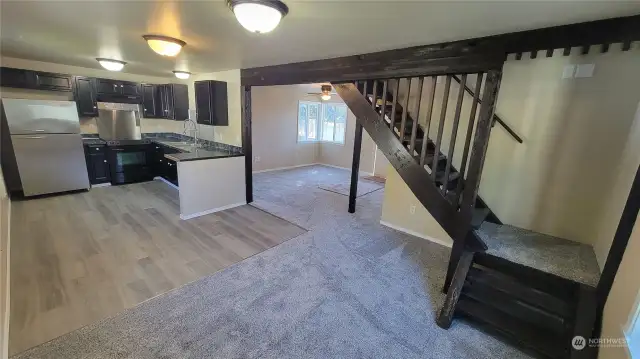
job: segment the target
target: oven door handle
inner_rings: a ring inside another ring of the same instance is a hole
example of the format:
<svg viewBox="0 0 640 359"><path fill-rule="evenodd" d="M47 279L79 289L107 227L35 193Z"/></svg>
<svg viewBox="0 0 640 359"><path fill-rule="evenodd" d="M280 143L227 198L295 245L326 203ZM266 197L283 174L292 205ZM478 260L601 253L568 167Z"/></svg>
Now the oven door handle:
<svg viewBox="0 0 640 359"><path fill-rule="evenodd" d="M124 151L124 149L118 148L111 148L112 151Z"/></svg>

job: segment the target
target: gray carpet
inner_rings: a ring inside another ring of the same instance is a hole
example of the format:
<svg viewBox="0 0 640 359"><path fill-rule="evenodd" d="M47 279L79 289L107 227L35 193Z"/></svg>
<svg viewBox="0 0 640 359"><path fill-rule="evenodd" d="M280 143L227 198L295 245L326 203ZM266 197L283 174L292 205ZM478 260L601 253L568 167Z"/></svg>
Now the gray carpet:
<svg viewBox="0 0 640 359"><path fill-rule="evenodd" d="M508 225L500 225L488 222L484 222L476 232L484 240L488 247L487 253L530 267L565 278L596 287L600 277L600 269L593 248L589 245L543 234Z"/></svg>
<svg viewBox="0 0 640 359"><path fill-rule="evenodd" d="M356 198L384 188L384 184L382 183L366 180L358 180L357 191ZM329 184L322 184L318 186L321 189L339 194L346 196L350 196L350 180L347 178L347 182L341 181L337 183Z"/></svg>
<svg viewBox="0 0 640 359"><path fill-rule="evenodd" d="M434 316L444 298L440 292L449 252L447 248L379 226L383 190L360 197L355 214L347 214L348 197L338 196L319 189L317 185L329 183L339 176L349 177L348 171L317 166L286 171L255 174L254 179L256 205L307 228L309 232L203 279L141 304L118 315L73 332L20 354L14 358L320 358L431 358L435 359L482 358L528 358L530 357L458 320L448 331L436 327Z"/></svg>

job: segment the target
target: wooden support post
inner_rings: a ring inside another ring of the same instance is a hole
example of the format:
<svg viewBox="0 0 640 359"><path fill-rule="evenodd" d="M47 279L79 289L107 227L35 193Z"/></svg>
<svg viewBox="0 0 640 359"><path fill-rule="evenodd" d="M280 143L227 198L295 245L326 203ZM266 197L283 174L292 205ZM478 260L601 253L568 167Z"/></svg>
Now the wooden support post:
<svg viewBox="0 0 640 359"><path fill-rule="evenodd" d="M640 167L638 168L617 228L597 287L598 315L601 316L608 296L613 285L614 280L619 268L638 216L640 209Z"/></svg>
<svg viewBox="0 0 640 359"><path fill-rule="evenodd" d="M359 170L361 149L363 129L363 126L356 120L355 132L354 139L354 148L352 164L351 182L350 189L349 202L348 213L355 213L356 200L357 196L357 190L359 175Z"/></svg>
<svg viewBox="0 0 640 359"><path fill-rule="evenodd" d="M252 164L252 145L251 122L252 113L251 112L251 86L243 86L242 97L242 145L245 158L245 170L246 202L249 203L253 202Z"/></svg>
<svg viewBox="0 0 640 359"><path fill-rule="evenodd" d="M464 283L473 260L474 252L470 251L464 251L461 256L457 264L454 277L442 308L441 309L436 321L438 326L444 329L448 329L450 326L454 316L456 307L461 294Z"/></svg>

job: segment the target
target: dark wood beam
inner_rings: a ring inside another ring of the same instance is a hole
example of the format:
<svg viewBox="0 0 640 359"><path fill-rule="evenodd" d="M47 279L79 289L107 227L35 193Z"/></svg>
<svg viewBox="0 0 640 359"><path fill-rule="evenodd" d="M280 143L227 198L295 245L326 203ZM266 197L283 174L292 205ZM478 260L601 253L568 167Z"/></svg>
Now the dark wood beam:
<svg viewBox="0 0 640 359"><path fill-rule="evenodd" d="M245 170L246 192L246 199L247 203L253 202L252 164L252 148L251 119L252 115L251 110L251 86L242 86L242 116L241 120L242 132L242 145L245 158Z"/></svg>
<svg viewBox="0 0 640 359"><path fill-rule="evenodd" d="M280 65L243 69L241 73L242 85L280 85L319 82L344 82L364 79L389 78L478 72L499 69L507 54L540 51L616 43L629 43L640 40L640 15L629 16L504 34L424 46L419 46L373 53Z"/></svg>

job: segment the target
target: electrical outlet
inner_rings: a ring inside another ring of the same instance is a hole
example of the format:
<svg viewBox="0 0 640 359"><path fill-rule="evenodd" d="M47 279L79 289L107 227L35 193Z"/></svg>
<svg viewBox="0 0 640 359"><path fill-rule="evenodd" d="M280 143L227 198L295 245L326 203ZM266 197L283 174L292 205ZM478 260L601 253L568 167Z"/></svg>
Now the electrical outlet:
<svg viewBox="0 0 640 359"><path fill-rule="evenodd" d="M411 215L415 214L416 207L415 205L411 205L409 210L410 214L413 214Z"/></svg>
<svg viewBox="0 0 640 359"><path fill-rule="evenodd" d="M261 158L258 156L253 157L255 158L255 162L260 162Z"/></svg>

